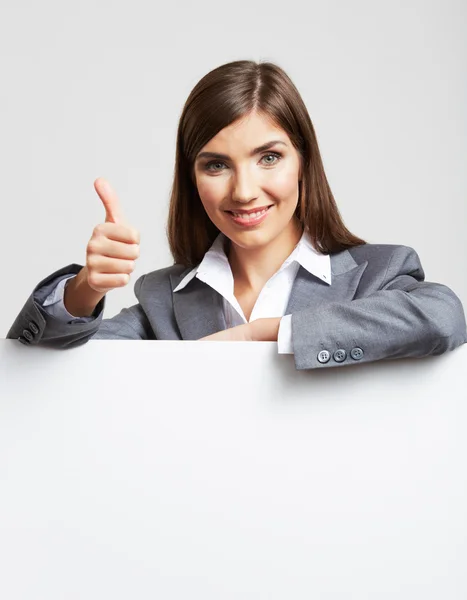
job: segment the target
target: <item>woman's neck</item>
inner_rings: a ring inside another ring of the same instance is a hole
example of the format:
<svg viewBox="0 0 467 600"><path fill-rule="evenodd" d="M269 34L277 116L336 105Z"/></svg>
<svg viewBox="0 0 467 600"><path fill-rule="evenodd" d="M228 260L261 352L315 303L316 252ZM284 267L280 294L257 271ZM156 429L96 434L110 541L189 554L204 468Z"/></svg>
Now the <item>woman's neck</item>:
<svg viewBox="0 0 467 600"><path fill-rule="evenodd" d="M292 252L302 236L303 228L295 217L290 223L290 227L286 229L267 245L259 247L253 250L240 247L229 241L227 248L227 253L233 276L236 289L260 291L268 280L277 272L283 263Z"/></svg>

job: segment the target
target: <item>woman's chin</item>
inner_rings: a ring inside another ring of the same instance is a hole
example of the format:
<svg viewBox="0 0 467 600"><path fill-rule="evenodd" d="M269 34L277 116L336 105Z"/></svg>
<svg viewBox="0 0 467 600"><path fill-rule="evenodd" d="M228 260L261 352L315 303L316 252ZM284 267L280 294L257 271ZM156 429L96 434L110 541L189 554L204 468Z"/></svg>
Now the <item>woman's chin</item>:
<svg viewBox="0 0 467 600"><path fill-rule="evenodd" d="M271 234L263 230L255 229L257 230L242 231L238 232L238 231L233 232L230 230L224 234L230 239L230 241L234 244L245 249L252 249L264 246L270 242L272 238Z"/></svg>

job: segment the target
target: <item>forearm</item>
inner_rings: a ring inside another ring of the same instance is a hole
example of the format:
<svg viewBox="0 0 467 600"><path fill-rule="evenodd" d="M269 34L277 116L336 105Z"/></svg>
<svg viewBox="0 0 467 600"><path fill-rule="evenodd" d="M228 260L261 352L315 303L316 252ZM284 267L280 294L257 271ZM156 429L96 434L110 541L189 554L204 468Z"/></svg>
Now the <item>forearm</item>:
<svg viewBox="0 0 467 600"><path fill-rule="evenodd" d="M465 319L462 307L458 299L446 286L430 283L421 283L410 291L398 290L380 291L368 297L348 302L334 302L311 309L300 311L292 315L292 329L294 353L297 368L302 369L352 364L391 358L420 357L439 354L454 348L467 341ZM326 351L329 358L320 361L320 351ZM340 355L334 356L337 350L345 351Z"/></svg>

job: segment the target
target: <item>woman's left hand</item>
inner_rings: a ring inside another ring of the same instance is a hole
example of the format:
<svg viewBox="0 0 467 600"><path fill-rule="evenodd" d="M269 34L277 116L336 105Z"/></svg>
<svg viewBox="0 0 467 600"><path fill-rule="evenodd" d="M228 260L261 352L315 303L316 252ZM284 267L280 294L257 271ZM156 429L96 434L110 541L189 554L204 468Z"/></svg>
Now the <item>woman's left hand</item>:
<svg viewBox="0 0 467 600"><path fill-rule="evenodd" d="M277 341L280 321L280 318L264 318L260 319L224 330L202 338L198 341Z"/></svg>

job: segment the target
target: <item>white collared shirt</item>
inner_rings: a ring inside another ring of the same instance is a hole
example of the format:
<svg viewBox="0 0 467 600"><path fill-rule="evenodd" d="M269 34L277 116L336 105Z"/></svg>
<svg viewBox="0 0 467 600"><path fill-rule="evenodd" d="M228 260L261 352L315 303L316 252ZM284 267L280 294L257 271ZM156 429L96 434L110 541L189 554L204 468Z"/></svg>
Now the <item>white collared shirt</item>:
<svg viewBox="0 0 467 600"><path fill-rule="evenodd" d="M282 317L280 324L278 338L278 353L293 353L291 323L291 315L285 315L286 310L296 275L300 266L329 285L331 285L331 267L329 255L323 255L315 250L308 234L304 232L300 240L292 252L279 269L267 282L259 294L250 316L249 322L262 318ZM204 257L200 264L191 270L174 290L174 293L181 291L195 276L218 292L223 298L223 305L227 328L233 327L248 322L234 294L234 280L229 261L224 251L225 237L221 232Z"/></svg>
<svg viewBox="0 0 467 600"><path fill-rule="evenodd" d="M278 338L278 353L293 353L291 319L291 315L285 315L294 280L300 266L327 284L331 286L331 265L329 255L323 255L315 250L308 235L305 231L292 252L279 269L267 282L259 294L250 316L250 322L260 318L281 317ZM248 322L234 294L234 282L230 264L224 250L225 237L221 232L204 256L202 262L188 273L174 290L174 293L182 290L195 276L218 292L223 298L223 305L226 322L228 328ZM63 300L65 284L75 274L61 280L45 300L43 306L48 313L59 319L84 322L92 320L94 317L75 317L66 310Z"/></svg>

